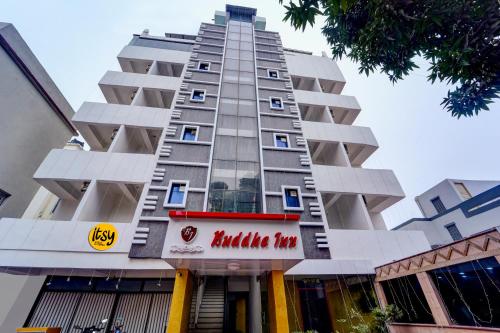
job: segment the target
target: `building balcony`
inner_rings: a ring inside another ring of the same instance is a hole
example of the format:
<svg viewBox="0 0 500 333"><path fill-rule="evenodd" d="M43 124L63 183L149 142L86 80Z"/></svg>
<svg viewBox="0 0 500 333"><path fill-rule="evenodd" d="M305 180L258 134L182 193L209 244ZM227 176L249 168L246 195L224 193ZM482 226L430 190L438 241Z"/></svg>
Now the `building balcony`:
<svg viewBox="0 0 500 333"><path fill-rule="evenodd" d="M151 154L103 153L105 152L81 151L77 151L61 149L54 149L49 153L36 172L34 176L35 180L60 198L76 201L81 200L84 189L92 180L119 183L142 184L150 181L151 175L155 161L155 156Z"/></svg>
<svg viewBox="0 0 500 333"><path fill-rule="evenodd" d="M378 144L370 128L357 126L341 125L340 124L302 121L302 129L309 146L313 163L319 164L323 164L336 155L331 153L335 146L340 143L344 145L351 166L359 166L378 148Z"/></svg>
<svg viewBox="0 0 500 333"><path fill-rule="evenodd" d="M189 63L190 52L181 51L139 46L126 45L118 55L118 60L123 71L126 72L145 73L145 71L147 64L151 64L152 66L153 61L161 62L167 64L183 65ZM173 74L178 73L178 67L176 71L170 72ZM174 77L178 75L170 75ZM182 72L182 67L180 69Z"/></svg>
<svg viewBox="0 0 500 333"><path fill-rule="evenodd" d="M169 124L171 114L171 110L167 110L159 108L155 108L140 106L134 106L115 104L84 102L73 118L73 122L92 150L103 151L108 150L112 141L112 137L116 136L116 132L121 125L137 128L140 131L160 131ZM141 135L140 139L147 136Z"/></svg>
<svg viewBox="0 0 500 333"><path fill-rule="evenodd" d="M317 78L319 83L319 88L326 93L340 94L345 84L345 79L336 63L329 58L304 54L294 53L285 53L285 57L290 75L305 78Z"/></svg>
<svg viewBox="0 0 500 333"><path fill-rule="evenodd" d="M180 77L154 75L113 71L108 71L98 83L105 98L108 103L130 105L130 104L142 106L153 107L170 108L176 91L180 88L181 81Z"/></svg>
<svg viewBox="0 0 500 333"><path fill-rule="evenodd" d="M314 91L294 90L294 95L297 103L305 107L328 107L335 123L342 124L351 125L354 121L361 110L361 109L355 97L351 96L339 95Z"/></svg>
<svg viewBox="0 0 500 333"><path fill-rule="evenodd" d="M326 210L343 197L361 194L369 212L378 213L404 198L404 193L393 171L389 170L367 169L346 167L319 165L312 164L312 170L315 181L317 190L323 195L324 204Z"/></svg>

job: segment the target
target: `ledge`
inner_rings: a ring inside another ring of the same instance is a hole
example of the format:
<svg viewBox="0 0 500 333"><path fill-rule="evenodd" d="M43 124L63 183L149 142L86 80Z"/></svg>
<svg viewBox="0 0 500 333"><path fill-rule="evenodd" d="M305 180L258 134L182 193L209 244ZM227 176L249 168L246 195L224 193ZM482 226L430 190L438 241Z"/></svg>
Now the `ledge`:
<svg viewBox="0 0 500 333"><path fill-rule="evenodd" d="M222 219L245 220L255 220L278 221L299 221L301 215L297 214L273 214L251 213L241 213L213 212L189 211L181 211L169 210L169 217L178 219L182 218L201 219Z"/></svg>

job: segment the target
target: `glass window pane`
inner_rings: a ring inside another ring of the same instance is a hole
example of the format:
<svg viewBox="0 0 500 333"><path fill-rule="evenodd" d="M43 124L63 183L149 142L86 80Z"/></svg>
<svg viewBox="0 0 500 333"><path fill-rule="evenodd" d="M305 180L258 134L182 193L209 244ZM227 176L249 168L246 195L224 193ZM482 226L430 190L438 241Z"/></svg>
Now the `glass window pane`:
<svg viewBox="0 0 500 333"><path fill-rule="evenodd" d="M239 108L238 115L240 116L251 117L255 118L257 116L256 101L248 100L240 100L239 103Z"/></svg>
<svg viewBox="0 0 500 333"><path fill-rule="evenodd" d="M255 118L251 118L245 117L240 116L239 118L238 116L238 136L249 137L257 137L257 123Z"/></svg>
<svg viewBox="0 0 500 333"><path fill-rule="evenodd" d="M241 41L253 42L251 41L253 41L252 36L251 34L241 34L240 37Z"/></svg>
<svg viewBox="0 0 500 333"><path fill-rule="evenodd" d="M237 50L231 49L227 49L226 52L225 56L228 58L239 59L239 51Z"/></svg>
<svg viewBox="0 0 500 333"><path fill-rule="evenodd" d="M229 25L229 32L236 33L240 34L238 33L240 33L240 26L238 25Z"/></svg>
<svg viewBox="0 0 500 333"><path fill-rule="evenodd" d="M243 60L253 60L253 52L249 51L240 50L239 55L240 59Z"/></svg>
<svg viewBox="0 0 500 333"><path fill-rule="evenodd" d="M253 43L249 42L242 42L244 41L240 42L240 49L243 50L249 51L253 51Z"/></svg>
<svg viewBox="0 0 500 333"><path fill-rule="evenodd" d="M252 29L253 28L249 27L242 26L241 29L241 33L250 34L252 33Z"/></svg>
<svg viewBox="0 0 500 333"><path fill-rule="evenodd" d="M254 192L260 191L260 180L259 176L260 172L260 167L259 163L253 162L237 162L237 168L238 168L236 176L237 176L237 188L240 190Z"/></svg>
<svg viewBox="0 0 500 333"><path fill-rule="evenodd" d="M185 141L194 141L196 140L196 136L197 130L196 128L185 128L183 138L181 138Z"/></svg>
<svg viewBox="0 0 500 333"><path fill-rule="evenodd" d="M236 145L237 141L236 137L230 136L218 136L215 142L214 153L214 158L223 160L236 161Z"/></svg>
<svg viewBox="0 0 500 333"><path fill-rule="evenodd" d="M225 68L223 75L223 81L226 82L234 83L238 83L239 73L238 71L232 70L226 70Z"/></svg>
<svg viewBox="0 0 500 333"><path fill-rule="evenodd" d="M238 49L240 48L239 43L238 41L234 40L228 40L226 44L226 48L229 49Z"/></svg>
<svg viewBox="0 0 500 333"><path fill-rule="evenodd" d="M242 99L247 99L254 100L256 97L255 85L250 85L240 84L239 87L239 98Z"/></svg>
<svg viewBox="0 0 500 333"><path fill-rule="evenodd" d="M179 184L173 183L172 186L169 197L168 203L175 204L182 204L183 202L185 191L185 185L183 184Z"/></svg>
<svg viewBox="0 0 500 333"><path fill-rule="evenodd" d="M226 83L222 85L221 93L221 97L238 98L238 84Z"/></svg>
<svg viewBox="0 0 500 333"><path fill-rule="evenodd" d="M238 100L234 99L222 98L220 100L220 105L219 114L224 115L232 115L236 116L238 113Z"/></svg>
<svg viewBox="0 0 500 333"><path fill-rule="evenodd" d="M235 116L227 115L219 115L217 123L218 123L217 128L217 135L222 135L237 136L237 119L239 119Z"/></svg>
<svg viewBox="0 0 500 333"><path fill-rule="evenodd" d="M252 161L259 162L258 145L258 140L255 138L238 137L238 141L237 156L238 161Z"/></svg>
<svg viewBox="0 0 500 333"><path fill-rule="evenodd" d="M239 40L240 38L240 37L239 33L229 32L228 33L228 39L231 40Z"/></svg>
<svg viewBox="0 0 500 333"><path fill-rule="evenodd" d="M298 191L294 189L285 189L285 194L287 207L300 207L300 204L298 195Z"/></svg>
<svg viewBox="0 0 500 333"><path fill-rule="evenodd" d="M275 140L276 144L277 147L288 148L288 144L287 137L282 135L277 135Z"/></svg>
<svg viewBox="0 0 500 333"><path fill-rule="evenodd" d="M236 187L236 162L232 161L214 160L212 168L212 177L210 185L210 190L234 190Z"/></svg>
<svg viewBox="0 0 500 333"><path fill-rule="evenodd" d="M251 84L253 85L255 81L255 77L254 73L250 72L240 72L239 75L239 82L243 84Z"/></svg>
<svg viewBox="0 0 500 333"><path fill-rule="evenodd" d="M238 70L239 68L239 61L234 59L225 59L224 64L224 69L233 70Z"/></svg>
<svg viewBox="0 0 500 333"><path fill-rule="evenodd" d="M253 61L241 60L240 59L239 70L241 71L252 72L253 74L254 70L254 63Z"/></svg>

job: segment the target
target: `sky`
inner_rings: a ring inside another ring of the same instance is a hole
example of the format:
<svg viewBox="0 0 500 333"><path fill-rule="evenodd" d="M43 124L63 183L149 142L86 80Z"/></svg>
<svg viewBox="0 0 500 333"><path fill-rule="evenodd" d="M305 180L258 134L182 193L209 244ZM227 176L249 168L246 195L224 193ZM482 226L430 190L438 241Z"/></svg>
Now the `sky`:
<svg viewBox="0 0 500 333"><path fill-rule="evenodd" d="M497 146L500 142L500 100L490 106L490 112L483 112L477 117L458 120L441 108L440 104L448 89L444 84L430 84L426 79L427 63L419 61L420 68L416 70L408 77L393 86L384 75L376 73L367 77L358 73L358 66L345 58L337 62L347 82L342 94L355 96L363 109L353 125L370 126L380 146L362 167L394 170L407 197L383 212L387 226L391 228L413 217L422 216L413 198L446 178L489 180L500 180L500 150ZM185 0L181 1L155 0L132 1L126 0L23 0L0 0L0 21L13 23L54 81L76 111L84 101L105 101L97 84L107 70L120 70L116 56L130 40L133 33L140 33L147 28L151 35L162 35L166 32L196 34L201 22L211 22L215 10L224 10L226 2L218 0ZM268 30L280 32L284 47L307 50L319 55L324 51L330 54L329 48L320 30L320 24L303 32L295 32L288 23L282 22L284 10L277 0L245 1L232 0L231 4L253 7L258 9L257 15L266 17Z"/></svg>

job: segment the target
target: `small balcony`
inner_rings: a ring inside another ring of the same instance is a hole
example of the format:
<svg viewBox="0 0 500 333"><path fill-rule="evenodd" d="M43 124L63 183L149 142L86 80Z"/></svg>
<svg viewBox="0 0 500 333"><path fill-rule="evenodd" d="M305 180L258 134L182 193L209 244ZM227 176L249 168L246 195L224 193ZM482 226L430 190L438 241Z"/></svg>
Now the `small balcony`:
<svg viewBox="0 0 500 333"><path fill-rule="evenodd" d="M154 129L125 126L122 125L112 136L113 143L109 146L109 151L115 153L140 154L155 154L158 145L162 130L160 129Z"/></svg>
<svg viewBox="0 0 500 333"><path fill-rule="evenodd" d="M97 181L89 186L88 192L78 215L73 218L79 221L102 221L118 223L131 223L141 194L143 189L143 184L121 183Z"/></svg>
<svg viewBox="0 0 500 333"><path fill-rule="evenodd" d="M168 126L170 119L171 111L158 108L101 103L85 102L75 114L72 121L93 151L107 151L112 143L111 139L116 133L121 125L140 128L160 130Z"/></svg>
<svg viewBox="0 0 500 333"><path fill-rule="evenodd" d="M35 173L34 179L50 191L60 198L74 200L81 200L83 184L92 180L97 180L105 182L115 182L144 183L150 180L152 171L155 163L155 156L151 154L135 154L113 153L86 151L79 151L60 149L54 149L47 156Z"/></svg>
<svg viewBox="0 0 500 333"><path fill-rule="evenodd" d="M337 166L317 165L313 164L312 169L314 178L316 182L318 191L323 195L327 194L332 195L362 195L362 200L364 201L369 212L378 213L404 198L404 193L392 170L368 169L356 168ZM328 202L334 203L333 198L327 198Z"/></svg>
<svg viewBox="0 0 500 333"><path fill-rule="evenodd" d="M313 91L295 90L294 93L297 103L304 106L327 107L333 118L333 121L338 124L352 125L352 124L361 110L361 109L355 97L349 96L332 94Z"/></svg>
<svg viewBox="0 0 500 333"><path fill-rule="evenodd" d="M286 60L289 72L292 76L317 79L319 84L318 91L331 94L340 94L345 84L345 79L335 61L325 56L318 56L294 53L285 53Z"/></svg>
<svg viewBox="0 0 500 333"><path fill-rule="evenodd" d="M342 125L331 123L324 123L308 121L302 121L302 127L304 136L307 140L313 158L312 162L316 164L340 166L347 166L349 165L357 167L361 166L379 146L371 130L366 127ZM342 147L345 152L339 151ZM346 158L350 161L346 164Z"/></svg>
<svg viewBox="0 0 500 333"><path fill-rule="evenodd" d="M332 123L333 121L332 117L327 107L323 106L312 105L302 104L298 104L299 109L301 114L302 121L319 122L328 123Z"/></svg>
<svg viewBox="0 0 500 333"><path fill-rule="evenodd" d="M294 76L292 75L291 77L294 91L295 90L301 90L318 92L322 91L318 83L315 78L307 77Z"/></svg>
<svg viewBox="0 0 500 333"><path fill-rule="evenodd" d="M100 81L99 85L107 102L114 104L136 105L140 106L164 108L170 108L172 104L175 93L175 91L179 89L181 81L180 77L173 77L123 72L108 71Z"/></svg>

